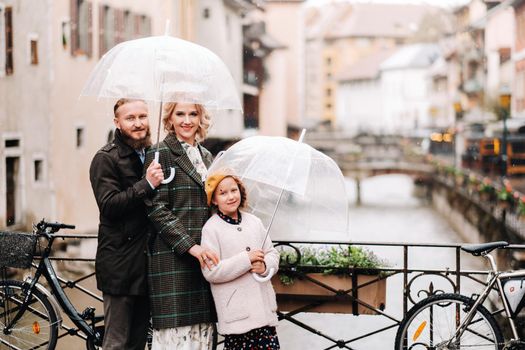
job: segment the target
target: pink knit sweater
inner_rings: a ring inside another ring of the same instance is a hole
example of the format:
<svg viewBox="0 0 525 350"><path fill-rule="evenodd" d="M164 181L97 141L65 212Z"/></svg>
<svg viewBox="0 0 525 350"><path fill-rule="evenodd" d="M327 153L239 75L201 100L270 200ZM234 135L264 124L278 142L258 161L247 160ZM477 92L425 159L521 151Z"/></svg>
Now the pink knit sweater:
<svg viewBox="0 0 525 350"><path fill-rule="evenodd" d="M203 269L203 275L211 284L211 288L218 316L218 331L222 334L241 334L260 327L277 325L276 304L275 292L270 281L262 283L256 281L249 272L251 265L248 255L248 250L261 249L266 232L259 218L251 214L242 212L242 222L238 225L229 224L223 220L216 214L209 219L202 230L202 246L213 250L220 255L220 263L211 270ZM279 263L279 254L268 236L262 249L265 253L265 262L267 269L263 275L267 274L272 267L277 271Z"/></svg>

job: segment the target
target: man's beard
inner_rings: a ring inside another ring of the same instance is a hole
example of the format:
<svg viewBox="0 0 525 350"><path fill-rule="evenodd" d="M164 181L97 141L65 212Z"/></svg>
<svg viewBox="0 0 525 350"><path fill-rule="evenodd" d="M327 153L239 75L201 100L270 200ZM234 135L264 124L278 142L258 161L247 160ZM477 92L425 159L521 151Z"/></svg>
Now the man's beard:
<svg viewBox="0 0 525 350"><path fill-rule="evenodd" d="M148 126L147 131L145 137L139 140L134 139L127 134L122 130L120 130L124 142L135 150L140 150L145 148L151 146L152 142L151 141L151 136L150 129Z"/></svg>

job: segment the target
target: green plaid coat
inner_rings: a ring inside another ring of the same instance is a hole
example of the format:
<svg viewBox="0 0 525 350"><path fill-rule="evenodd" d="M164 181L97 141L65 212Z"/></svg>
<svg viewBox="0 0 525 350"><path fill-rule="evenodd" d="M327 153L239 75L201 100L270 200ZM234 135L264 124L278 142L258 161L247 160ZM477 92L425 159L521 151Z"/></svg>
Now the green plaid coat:
<svg viewBox="0 0 525 350"><path fill-rule="evenodd" d="M216 321L216 313L208 282L203 278L198 260L187 252L193 245L201 243L201 230L210 214L202 181L180 143L171 133L160 144L160 154L159 161L162 166L165 177L169 176L170 167L175 168L175 178L169 183L160 185L152 199L152 204L147 207L148 216L154 227L153 233L148 243L148 277L153 327L157 329L171 328ZM208 168L213 158L208 150L199 145L203 160ZM146 156L145 170L154 158L155 146L150 148Z"/></svg>

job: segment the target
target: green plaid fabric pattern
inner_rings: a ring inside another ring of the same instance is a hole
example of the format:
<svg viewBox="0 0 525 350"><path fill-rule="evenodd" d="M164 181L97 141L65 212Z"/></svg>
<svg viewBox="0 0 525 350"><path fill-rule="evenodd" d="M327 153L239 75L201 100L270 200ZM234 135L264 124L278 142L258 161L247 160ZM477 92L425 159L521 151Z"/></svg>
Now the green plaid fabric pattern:
<svg viewBox="0 0 525 350"><path fill-rule="evenodd" d="M206 196L201 176L196 170L181 144L172 133L160 143L159 158L166 178L169 176L171 166L175 169L175 177L170 183L159 186L152 200L152 205L147 208L148 216L154 227L154 232L150 238L148 250L148 278L152 311L153 327L157 329L171 328L216 321L215 309L208 282L203 278L198 261L186 251L194 245L201 242L201 229L211 214L206 203ZM198 145L204 164L210 166L212 159L211 155L203 146ZM155 146L147 152L145 165L146 169L154 158Z"/></svg>

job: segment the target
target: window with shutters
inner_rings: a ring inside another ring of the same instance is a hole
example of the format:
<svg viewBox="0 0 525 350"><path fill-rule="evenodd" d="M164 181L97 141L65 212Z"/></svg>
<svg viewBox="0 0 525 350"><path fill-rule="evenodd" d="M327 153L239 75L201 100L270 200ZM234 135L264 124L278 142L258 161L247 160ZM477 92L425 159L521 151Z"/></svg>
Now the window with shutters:
<svg viewBox="0 0 525 350"><path fill-rule="evenodd" d="M118 9L114 9L115 23L114 41L115 45L124 41L125 41L124 30L124 10Z"/></svg>
<svg viewBox="0 0 525 350"><path fill-rule="evenodd" d="M39 61L38 54L38 35L34 34L29 34L29 45L28 49L29 57L29 64L34 65L38 65Z"/></svg>
<svg viewBox="0 0 525 350"><path fill-rule="evenodd" d="M91 57L92 53L92 6L91 2L84 0L70 0L71 30L71 53L73 56L84 55Z"/></svg>
<svg viewBox="0 0 525 350"><path fill-rule="evenodd" d="M135 37L137 38L149 36L151 35L151 20L148 16L144 15L135 15L134 26Z"/></svg>
<svg viewBox="0 0 525 350"><path fill-rule="evenodd" d="M134 33L133 14L129 11L124 11L123 20L123 32L124 41L131 40L134 38Z"/></svg>
<svg viewBox="0 0 525 350"><path fill-rule="evenodd" d="M6 35L5 20L5 7L1 2L0 4L0 77L5 76L6 56L6 40L5 33Z"/></svg>
<svg viewBox="0 0 525 350"><path fill-rule="evenodd" d="M99 53L100 57L102 56L116 44L116 22L115 13L114 9L106 5L100 5L99 10Z"/></svg>
<svg viewBox="0 0 525 350"><path fill-rule="evenodd" d="M4 15L5 37L5 45L6 49L5 54L5 74L9 75L13 74L14 70L13 53L13 30L12 11L12 7L4 7Z"/></svg>

